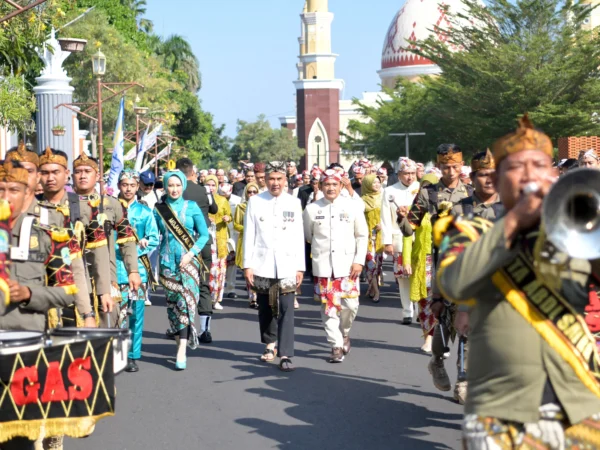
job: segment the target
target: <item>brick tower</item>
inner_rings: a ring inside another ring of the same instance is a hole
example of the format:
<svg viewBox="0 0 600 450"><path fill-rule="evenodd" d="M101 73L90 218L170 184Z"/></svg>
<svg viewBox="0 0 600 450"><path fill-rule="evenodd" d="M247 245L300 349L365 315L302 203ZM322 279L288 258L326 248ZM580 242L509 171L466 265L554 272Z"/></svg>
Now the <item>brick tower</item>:
<svg viewBox="0 0 600 450"><path fill-rule="evenodd" d="M335 79L335 62L337 55L331 52L331 25L334 15L328 11L328 0L306 0L301 18L302 26L299 44L298 80L294 82L297 93L297 128L298 146L306 150L306 154L301 164L301 168L309 168L316 163L322 168L333 162L338 162L340 149L339 143L340 113L339 106L340 92L343 88L343 80Z"/></svg>

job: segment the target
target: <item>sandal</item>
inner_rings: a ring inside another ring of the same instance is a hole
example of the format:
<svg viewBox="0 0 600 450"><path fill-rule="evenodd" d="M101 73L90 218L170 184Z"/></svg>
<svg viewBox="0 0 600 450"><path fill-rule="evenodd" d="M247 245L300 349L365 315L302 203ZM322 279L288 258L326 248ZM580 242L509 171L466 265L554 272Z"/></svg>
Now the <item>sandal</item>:
<svg viewBox="0 0 600 450"><path fill-rule="evenodd" d="M275 359L277 351L276 349L272 349L266 348L260 358L262 362L271 362Z"/></svg>
<svg viewBox="0 0 600 450"><path fill-rule="evenodd" d="M252 301L251 303L250 301L249 308L254 309L258 309L258 303L256 301Z"/></svg>
<svg viewBox="0 0 600 450"><path fill-rule="evenodd" d="M294 367L290 358L282 358L279 364L279 369L284 372L291 372L295 370L295 367Z"/></svg>

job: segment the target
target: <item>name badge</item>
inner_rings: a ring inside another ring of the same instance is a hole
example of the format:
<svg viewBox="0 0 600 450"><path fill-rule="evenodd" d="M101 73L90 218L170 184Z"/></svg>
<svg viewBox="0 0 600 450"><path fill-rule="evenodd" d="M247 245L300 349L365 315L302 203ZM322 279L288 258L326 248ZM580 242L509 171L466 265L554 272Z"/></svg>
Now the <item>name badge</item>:
<svg viewBox="0 0 600 450"><path fill-rule="evenodd" d="M316 215L315 220L320 220L325 219L325 216L317 216Z"/></svg>

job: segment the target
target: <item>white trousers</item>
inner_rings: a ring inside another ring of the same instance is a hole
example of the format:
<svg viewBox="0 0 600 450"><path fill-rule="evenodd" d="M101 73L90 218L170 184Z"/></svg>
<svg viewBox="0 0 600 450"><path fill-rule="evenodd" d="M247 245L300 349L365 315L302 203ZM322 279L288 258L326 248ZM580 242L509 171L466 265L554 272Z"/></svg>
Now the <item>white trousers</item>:
<svg viewBox="0 0 600 450"><path fill-rule="evenodd" d="M397 278L402 309L402 319L409 318L413 319L414 312L413 303L410 299L410 279L406 278Z"/></svg>
<svg viewBox="0 0 600 450"><path fill-rule="evenodd" d="M234 263L233 265L229 265L226 270L226 281L225 292L226 294L235 292L236 279L237 271L237 267Z"/></svg>
<svg viewBox="0 0 600 450"><path fill-rule="evenodd" d="M326 305L323 305L321 309L321 316L328 342L332 348L343 348L343 338L349 335L354 319L355 321L359 306L359 299L357 298L346 299L342 298L340 301L342 308L341 312L333 317L331 317L325 314L325 309Z"/></svg>

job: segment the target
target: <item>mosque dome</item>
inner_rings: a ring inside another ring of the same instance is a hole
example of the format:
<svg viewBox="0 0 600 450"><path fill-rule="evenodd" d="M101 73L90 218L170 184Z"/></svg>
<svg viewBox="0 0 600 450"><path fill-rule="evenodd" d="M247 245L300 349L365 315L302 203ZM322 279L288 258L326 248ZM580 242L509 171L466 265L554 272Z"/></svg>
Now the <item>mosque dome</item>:
<svg viewBox="0 0 600 450"><path fill-rule="evenodd" d="M424 75L437 74L441 72L439 67L426 58L411 53L408 48L415 46L408 41L419 41L427 38L434 33L435 27L446 28L450 27L449 19L445 8L453 12L466 12L466 7L461 0L406 0L404 5L397 13L392 21L385 38L382 55L381 70L378 72L384 86L393 87L397 78L402 77L415 80ZM444 40L447 38L440 32L437 39Z"/></svg>

